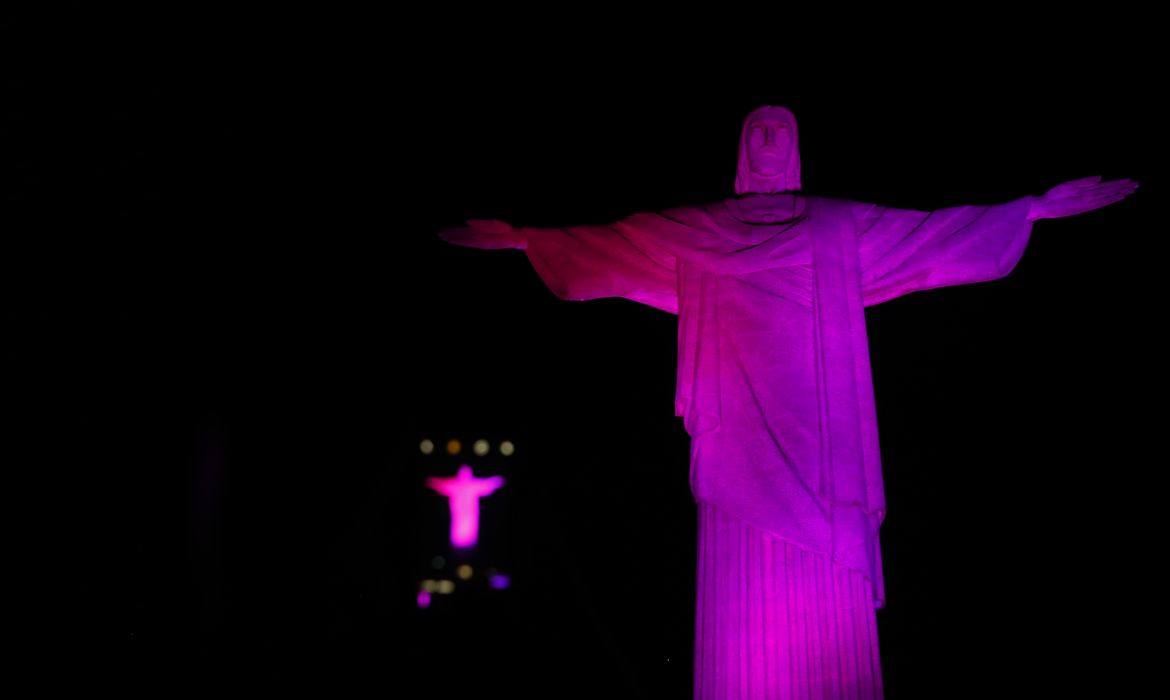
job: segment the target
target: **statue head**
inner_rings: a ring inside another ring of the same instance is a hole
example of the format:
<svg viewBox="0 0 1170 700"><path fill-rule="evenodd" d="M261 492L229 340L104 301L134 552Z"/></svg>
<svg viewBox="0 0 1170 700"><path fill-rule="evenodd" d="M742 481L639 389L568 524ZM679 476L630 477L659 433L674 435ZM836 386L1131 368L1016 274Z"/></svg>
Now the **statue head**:
<svg viewBox="0 0 1170 700"><path fill-rule="evenodd" d="M801 190L800 165L796 121L794 116L788 109L778 106L760 106L748 115L742 128L735 188L736 194L757 193L770 193Z"/></svg>

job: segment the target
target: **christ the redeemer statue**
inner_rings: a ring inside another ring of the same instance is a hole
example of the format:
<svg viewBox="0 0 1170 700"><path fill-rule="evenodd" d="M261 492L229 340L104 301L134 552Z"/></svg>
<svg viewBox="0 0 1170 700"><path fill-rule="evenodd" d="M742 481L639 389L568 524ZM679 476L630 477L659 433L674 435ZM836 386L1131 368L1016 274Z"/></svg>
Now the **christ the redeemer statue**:
<svg viewBox="0 0 1170 700"><path fill-rule="evenodd" d="M879 698L883 696L875 612L886 605L878 531L886 513L864 307L920 290L992 280L1008 275L1023 255L1035 220L1079 214L1123 199L1138 186L1134 181L1088 178L1059 185L1042 195L989 206L963 206L924 212L808 195L802 192L796 121L787 109L766 105L749 114L742 129L734 197L706 204L632 215L614 224L521 229L495 220L472 220L438 234L448 242L477 248L522 248L538 275L557 297L571 301L620 296L679 315L676 411L691 438L690 487L699 509L694 695L695 699Z"/></svg>
<svg viewBox="0 0 1170 700"><path fill-rule="evenodd" d="M475 477L470 465L461 465L455 477L427 477L426 484L429 488L448 498L450 517L450 543L457 548L468 548L474 546L478 540L479 518L479 499L491 494L503 486L505 481L503 476Z"/></svg>

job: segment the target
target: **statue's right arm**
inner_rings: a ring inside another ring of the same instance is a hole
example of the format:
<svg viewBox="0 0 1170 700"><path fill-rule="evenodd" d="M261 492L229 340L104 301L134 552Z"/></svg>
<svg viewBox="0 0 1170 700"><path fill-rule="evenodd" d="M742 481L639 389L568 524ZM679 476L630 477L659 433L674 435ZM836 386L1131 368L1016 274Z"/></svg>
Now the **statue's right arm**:
<svg viewBox="0 0 1170 700"><path fill-rule="evenodd" d="M480 219L468 219L465 226L443 229L438 234L440 238L452 244L483 249L493 249L510 248L523 249L527 247L527 241L520 230L503 221Z"/></svg>
<svg viewBox="0 0 1170 700"><path fill-rule="evenodd" d="M525 250L526 256L541 279L556 297L566 300L585 300L609 297L622 297L677 314L677 280L674 258L669 252L658 250L650 237L638 235L638 224L630 217L613 225L587 225L552 228L514 227L502 221L475 219L468 220L466 226L444 229L438 233L442 239L452 244L485 249L515 248Z"/></svg>
<svg viewBox="0 0 1170 700"><path fill-rule="evenodd" d="M442 495L447 496L449 495L449 490L447 487L447 480L434 477L428 477L426 480L426 486Z"/></svg>

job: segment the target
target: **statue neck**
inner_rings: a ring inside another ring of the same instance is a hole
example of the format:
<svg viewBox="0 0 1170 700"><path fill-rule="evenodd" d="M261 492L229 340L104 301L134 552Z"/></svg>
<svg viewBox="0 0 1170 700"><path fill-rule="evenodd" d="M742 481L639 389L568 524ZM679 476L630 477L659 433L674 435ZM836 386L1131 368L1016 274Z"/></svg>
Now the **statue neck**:
<svg viewBox="0 0 1170 700"><path fill-rule="evenodd" d="M774 176L764 176L754 173L749 173L748 184L748 190L743 194L770 194L791 191L794 189L789 186L787 175L782 173Z"/></svg>
<svg viewBox="0 0 1170 700"><path fill-rule="evenodd" d="M789 222L803 216L807 210L807 197L797 192L749 192L737 196L729 201L729 207L734 217L742 222L764 224Z"/></svg>

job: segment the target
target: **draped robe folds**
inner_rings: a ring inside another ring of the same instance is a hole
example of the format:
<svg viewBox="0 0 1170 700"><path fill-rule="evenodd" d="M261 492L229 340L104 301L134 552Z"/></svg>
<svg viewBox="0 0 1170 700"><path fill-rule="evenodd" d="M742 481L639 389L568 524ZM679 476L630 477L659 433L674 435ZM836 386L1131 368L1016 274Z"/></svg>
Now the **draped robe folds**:
<svg viewBox="0 0 1170 700"><path fill-rule="evenodd" d="M691 438L690 485L696 502L709 503L753 527L861 573L870 583L876 609L886 605L878 531L886 513L864 307L919 290L991 280L1006 276L1020 260L1031 233L1030 196L1000 205L956 207L923 212L821 197L802 197L804 210L786 222L767 223L745 217L739 198L630 216L614 224L520 229L527 242L526 255L544 284L558 297L569 301L621 296L678 315L678 360L675 408ZM791 196L756 194L753 198Z"/></svg>

